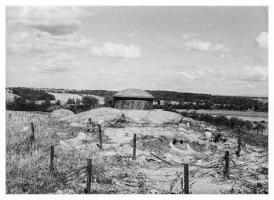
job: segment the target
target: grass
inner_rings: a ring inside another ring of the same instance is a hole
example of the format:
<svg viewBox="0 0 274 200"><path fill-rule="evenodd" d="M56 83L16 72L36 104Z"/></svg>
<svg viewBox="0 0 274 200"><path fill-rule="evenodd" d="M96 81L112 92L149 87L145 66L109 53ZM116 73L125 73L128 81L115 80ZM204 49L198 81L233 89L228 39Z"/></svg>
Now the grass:
<svg viewBox="0 0 274 200"><path fill-rule="evenodd" d="M66 184L65 178L65 174L57 171L53 173L49 173L49 146L55 143L54 135L51 130L48 129L49 125L53 123L48 114L39 114L27 112L14 112L7 111L6 114L7 119L6 122L6 193L18 194L22 193L41 194L55 192L57 188L64 188ZM30 127L30 121L34 123L35 133L35 142L33 145L29 139L31 134L30 128L26 131L22 131L22 127Z"/></svg>
<svg viewBox="0 0 274 200"><path fill-rule="evenodd" d="M96 180L91 189L92 193L98 193L102 194L113 193L147 193L158 183L160 188L158 190L159 194L168 192L161 187L164 183L157 179L153 179L146 173L139 175L136 173L138 169L144 168L148 170L162 168L165 164L154 163L150 161L142 160L142 156L136 161L131 160L126 153L118 152L124 150L117 147L117 151L109 156L103 156L103 152L97 151L92 152L88 150L83 151L73 150L62 150L61 145L58 145L60 140L66 140L75 137L82 129L69 126L65 123L56 122L46 113L37 114L39 113L7 111L6 115L7 119L6 134L6 192L9 194L19 194L23 193L36 194L42 194L55 193L59 191L66 193L84 193L86 185L86 171L87 157L92 159L93 170ZM138 137L137 143L138 151L154 152L161 155L169 151L169 145L170 138L163 136L142 135ZM50 145L55 145L55 154L54 165L55 169L51 174L49 170L50 150ZM35 127L35 143L32 145L28 139L31 134L30 129L26 131L22 131L22 127L30 127L30 122L33 122ZM250 135L245 135L242 140L250 140L255 143L267 143L267 139L257 135L256 138L251 138ZM97 134L91 134L93 143L97 142ZM104 144L110 144L109 138L103 137ZM59 135L58 132L67 133L65 136ZM123 187L116 183L117 181L124 184ZM254 193L261 193L261 191L254 191ZM236 134L231 131L231 135ZM262 188L267 188L263 184ZM126 187L125 183L130 185ZM198 132L191 126L194 131ZM89 146L89 142L88 144L83 144Z"/></svg>
<svg viewBox="0 0 274 200"><path fill-rule="evenodd" d="M264 120L268 118L268 114L267 112L263 112L245 111L238 111L220 110L206 110L200 109L202 110L196 110L197 113L202 114L220 115L228 116L241 117L252 117L261 118L261 120ZM180 109L176 111L183 112L188 110L182 109ZM191 110L188 111L191 112Z"/></svg>
<svg viewBox="0 0 274 200"><path fill-rule="evenodd" d="M6 194L20 194L24 193L33 194L42 194L55 193L59 191L67 191L74 193L85 193L86 175L86 159L92 155L83 155L75 150L64 152L59 147L59 141L65 138L60 138L57 133L60 132L68 133L65 139L73 138L83 129L75 127L71 127L64 123L57 122L45 113L39 114L31 112L11 111L7 111L6 116ZM97 180L102 184L110 185L110 180L105 174L104 165L98 163L94 163L93 167L94 173L98 174ZM50 161L50 146L55 146L55 151L54 166L55 170L51 173L49 169ZM29 139L31 135L30 122L33 122L35 131L35 142L32 144ZM107 188L103 191L99 188L93 190L93 193L117 193L118 191L114 190L108 191ZM25 127L29 127L28 131L21 131ZM81 186L77 184L82 182Z"/></svg>

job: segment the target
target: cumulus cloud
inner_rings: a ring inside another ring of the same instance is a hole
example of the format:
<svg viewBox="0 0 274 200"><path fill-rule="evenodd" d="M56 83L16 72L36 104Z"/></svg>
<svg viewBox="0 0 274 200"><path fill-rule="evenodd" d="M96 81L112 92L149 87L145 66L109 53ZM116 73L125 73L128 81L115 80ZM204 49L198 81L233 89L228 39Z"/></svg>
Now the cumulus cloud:
<svg viewBox="0 0 274 200"><path fill-rule="evenodd" d="M91 48L91 54L94 56L98 56L102 57L103 56L107 57L120 58L132 59L133 58L139 58L141 55L141 51L139 47L133 44L129 44L128 46L124 44L118 44L107 42L105 42L103 46L99 47L98 47L95 46Z"/></svg>
<svg viewBox="0 0 274 200"><path fill-rule="evenodd" d="M12 34L7 36L7 53L12 54L21 54L25 55L30 54L38 54L47 52L60 51L60 50L65 51L70 51L76 49L83 49L89 47L89 40L80 35L75 33L66 35L52 35L46 32L35 30L31 30L33 31L16 32Z"/></svg>
<svg viewBox="0 0 274 200"><path fill-rule="evenodd" d="M251 66L248 66L244 67L244 76L240 79L242 80L250 82L258 82L267 81L268 76L268 72L267 67L261 66L249 67Z"/></svg>
<svg viewBox="0 0 274 200"><path fill-rule="evenodd" d="M7 7L7 22L10 24L20 24L37 29L41 31L47 32L54 35L70 34L74 32L81 24L81 17L90 14L92 14L79 7L29 7Z"/></svg>
<svg viewBox="0 0 274 200"><path fill-rule="evenodd" d="M264 49L268 49L268 33L266 32L262 32L256 39L256 41L260 48Z"/></svg>
<svg viewBox="0 0 274 200"><path fill-rule="evenodd" d="M207 51L229 51L229 49L222 44L215 44L211 42L207 41L203 41L203 40L197 38L198 34L191 33L193 34L186 34L181 37L183 41L182 46L185 50L190 50Z"/></svg>
<svg viewBox="0 0 274 200"><path fill-rule="evenodd" d="M230 78L228 79L243 82L246 84L253 84L266 83L267 85L268 75L268 68L265 66L256 66L252 67L248 66L245 66L242 71L242 73L238 73L237 75L230 74L232 75L227 77Z"/></svg>
<svg viewBox="0 0 274 200"><path fill-rule="evenodd" d="M69 71L77 67L80 63L76 61L75 62L74 56L66 53L62 53L58 55L46 55L46 57L41 57L36 59L35 63L32 67L33 70L37 72L46 73L56 73Z"/></svg>

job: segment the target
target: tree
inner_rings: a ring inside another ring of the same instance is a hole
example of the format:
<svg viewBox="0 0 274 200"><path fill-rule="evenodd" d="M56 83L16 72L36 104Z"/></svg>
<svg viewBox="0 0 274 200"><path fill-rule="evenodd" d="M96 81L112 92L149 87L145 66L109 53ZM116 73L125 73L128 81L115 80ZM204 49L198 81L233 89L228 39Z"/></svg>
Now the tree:
<svg viewBox="0 0 274 200"><path fill-rule="evenodd" d="M67 100L67 104L75 104L75 100L73 99L68 98L70 99Z"/></svg>
<svg viewBox="0 0 274 200"><path fill-rule="evenodd" d="M85 110L86 110L96 107L98 104L98 99L95 98L90 96L83 96L82 98L82 102L84 106Z"/></svg>
<svg viewBox="0 0 274 200"><path fill-rule="evenodd" d="M60 100L57 100L56 102L56 106L60 106L61 104Z"/></svg>

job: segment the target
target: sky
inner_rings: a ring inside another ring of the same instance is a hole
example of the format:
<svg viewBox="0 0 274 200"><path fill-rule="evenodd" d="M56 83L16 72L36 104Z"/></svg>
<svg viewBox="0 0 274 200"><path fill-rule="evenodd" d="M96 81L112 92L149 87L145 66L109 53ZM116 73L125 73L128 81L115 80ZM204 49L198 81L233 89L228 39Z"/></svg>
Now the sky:
<svg viewBox="0 0 274 200"><path fill-rule="evenodd" d="M133 7L117 6L94 7L90 6L80 7L6 7L6 87L16 86L49 88L91 89L120 90L130 88L136 88L150 90L162 90L229 95L268 96L268 7L191 7L183 6L167 7L153 6Z"/></svg>

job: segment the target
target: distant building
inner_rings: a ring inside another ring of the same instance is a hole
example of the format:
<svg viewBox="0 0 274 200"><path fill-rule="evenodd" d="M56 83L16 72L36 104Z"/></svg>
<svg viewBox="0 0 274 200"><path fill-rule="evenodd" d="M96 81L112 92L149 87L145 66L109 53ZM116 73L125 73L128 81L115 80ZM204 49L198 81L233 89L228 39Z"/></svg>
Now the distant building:
<svg viewBox="0 0 274 200"><path fill-rule="evenodd" d="M118 109L129 109L144 110L148 110L153 108L153 101L154 97L152 95L145 91L138 89L125 89L127 90L123 90L117 93L113 96L114 100L114 107Z"/></svg>

